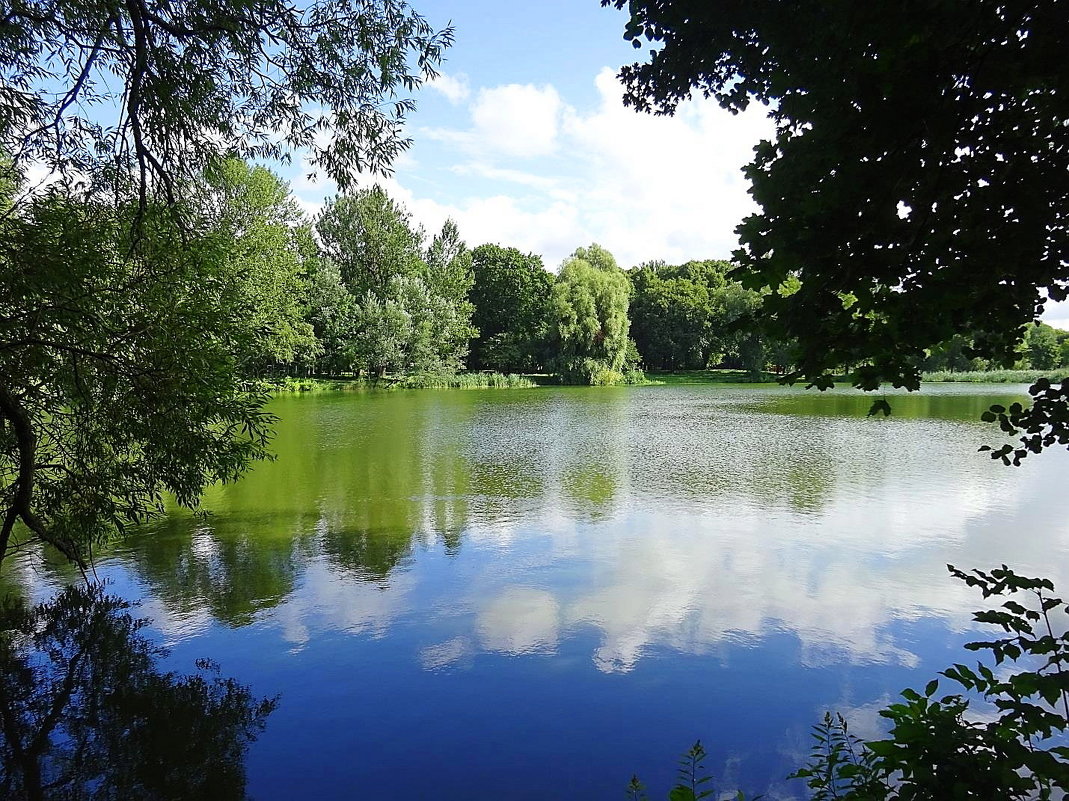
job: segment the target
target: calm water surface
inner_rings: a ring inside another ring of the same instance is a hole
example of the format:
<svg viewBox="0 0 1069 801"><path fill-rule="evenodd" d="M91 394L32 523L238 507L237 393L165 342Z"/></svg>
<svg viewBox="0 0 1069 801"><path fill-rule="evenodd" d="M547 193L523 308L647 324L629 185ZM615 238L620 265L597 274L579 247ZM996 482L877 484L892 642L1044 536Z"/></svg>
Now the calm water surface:
<svg viewBox="0 0 1069 801"><path fill-rule="evenodd" d="M247 760L253 798L618 799L635 771L659 798L668 792L676 756L701 737L720 787L779 797L801 796L801 783L783 780L809 749L808 730L829 707L849 715L859 735L879 734L877 711L907 685L921 685L953 661L960 661L978 596L947 578L945 564L986 567L1004 562L1069 586L1069 521L1064 513L1069 454L1053 451L1012 471L975 452L993 433L975 420L988 404L1021 396L1024 387L941 385L916 396L893 396L894 417L866 419L870 399L845 392L819 395L775 387L699 386L329 394L280 397L270 407L278 417L277 460L207 497L208 518L179 513L100 555L97 572L153 619L152 635L171 649L168 665L183 670L205 655L262 695L281 694L281 703ZM68 578L61 569L18 565L5 579L39 598Z"/></svg>

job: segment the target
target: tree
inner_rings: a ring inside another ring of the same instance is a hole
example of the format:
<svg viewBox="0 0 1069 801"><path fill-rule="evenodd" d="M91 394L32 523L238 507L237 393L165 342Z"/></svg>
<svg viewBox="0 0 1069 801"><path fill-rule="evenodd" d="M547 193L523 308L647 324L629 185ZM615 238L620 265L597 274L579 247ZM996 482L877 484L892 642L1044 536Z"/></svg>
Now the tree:
<svg viewBox="0 0 1069 801"><path fill-rule="evenodd" d="M435 31L402 0L378 0L354 6L346 0L219 2L20 0L6 5L0 35L0 150L11 156L0 181L7 190L0 213L0 561L14 547L36 538L50 543L81 564L106 534L161 510L161 492L170 491L185 505L195 505L207 483L235 478L253 459L265 457L270 418L259 410L267 395L242 380L257 349L286 350L280 342L269 343L240 299L252 284L238 280L256 260L250 253L233 260L227 246L247 247L205 216L203 181L229 156L272 158L308 150L310 169L324 171L344 188L359 169L383 170L407 143L399 129L413 102L402 95L433 75L453 32ZM47 189L23 184L19 170L28 165L50 171Z"/></svg>
<svg viewBox="0 0 1069 801"><path fill-rule="evenodd" d="M966 330L976 335L970 355L1012 364L1023 325L1037 318L1047 299L1064 300L1069 294L1069 262L1064 256L1069 208L1069 86L1063 58L1069 19L1058 0L1015 6L996 2L834 5L809 0L793 4L788 15L775 3L633 0L625 35L639 48L642 37L656 44L647 61L623 68L627 102L641 110L669 113L695 89L737 113L754 100L766 104L776 124L775 140L762 142L747 172L760 212L743 221L736 258L748 286L776 288L793 278L801 278L797 292L767 294L763 316L779 337L798 339L797 370L789 376L826 388L835 369L851 365L850 381L869 390L885 381L916 390L925 349ZM1009 431L1024 428L1027 434L1014 458L1057 441L1069 445L1069 386L1036 388L1034 414L1025 410L1008 418ZM603 4L623 8L624 0L603 0Z"/></svg>
<svg viewBox="0 0 1069 801"><path fill-rule="evenodd" d="M328 200L316 220L316 229L319 235L324 255L336 265L347 288L355 296L362 297L367 290L382 294L393 277L417 275L425 271L422 256L423 230L413 227L409 214L401 205L392 200L380 185Z"/></svg>
<svg viewBox="0 0 1069 801"><path fill-rule="evenodd" d="M628 309L630 286L625 276L608 253L595 244L588 249L581 248L563 264L552 293L552 310L558 345L558 368L566 381L585 383L616 383L626 361L629 329ZM593 256L594 264L583 257Z"/></svg>
<svg viewBox="0 0 1069 801"><path fill-rule="evenodd" d="M0 227L0 512L0 560L15 545L37 538L53 545L69 558L83 563L95 542L162 509L162 491L173 493L181 503L192 507L207 483L236 478L251 460L265 457L271 417L259 411L266 394L240 382L243 357L256 349L257 337L246 306L234 302L226 249L231 239L210 230L175 247L180 238L173 215L162 209L72 201L59 191L34 196L20 214L9 216ZM136 233L131 224L134 215L142 217Z"/></svg>
<svg viewBox="0 0 1069 801"><path fill-rule="evenodd" d="M671 266L658 262L642 265L628 273L634 290L630 312L632 320L631 330L639 349L650 366L666 369L703 369L717 363L726 356L735 354L737 335L731 328L744 310L734 302L737 283L732 288L725 276L731 265L722 261L692 261L680 266Z"/></svg>
<svg viewBox="0 0 1069 801"><path fill-rule="evenodd" d="M424 231L412 225L409 214L378 185L328 202L316 222L326 260L335 267L350 301L333 289L322 286L344 306L353 304L354 312L340 312L349 327L336 346L353 358L349 365L381 376L389 369L413 372L454 371L462 366L473 331L471 324L472 306L466 296L472 280L469 254L453 222L449 220L427 250L423 249ZM321 309L323 320L330 316Z"/></svg>
<svg viewBox="0 0 1069 801"><path fill-rule="evenodd" d="M432 298L433 338L437 369L455 371L462 368L469 351L469 341L479 334L472 322L474 307L468 297L474 282L471 252L460 238L456 222L447 218L440 233L434 237L425 255L426 274L425 279Z"/></svg>
<svg viewBox="0 0 1069 801"><path fill-rule="evenodd" d="M972 351L972 338L964 334L956 334L951 339L933 346L929 349L927 357L922 362L922 369L926 371L960 371L981 370L985 368L986 362L976 358L971 358L966 354Z"/></svg>
<svg viewBox="0 0 1069 801"><path fill-rule="evenodd" d="M717 364L759 372L764 369L767 359L774 354L780 364L791 361L789 349L778 345L761 332L759 318L762 299L760 293L743 288L739 282L727 279L731 266L727 261L690 261L681 266L670 266L658 261L641 266L628 273L633 289L631 306L632 334L648 365L663 369L703 369Z"/></svg>
<svg viewBox="0 0 1069 801"><path fill-rule="evenodd" d="M218 220L219 233L228 240L224 248L226 280L230 301L247 311L243 317L253 349L241 358L245 375L261 375L270 368L313 359L319 351L313 329L305 319L306 273L316 251L310 224L290 193L288 185L263 166L251 167L238 159L228 159L209 175L207 201L211 217Z"/></svg>
<svg viewBox="0 0 1069 801"><path fill-rule="evenodd" d="M308 283L307 319L312 326L320 351L314 362L317 371L337 374L350 371L355 367L356 355L353 351L353 333L356 328L357 300L349 291L343 282L337 265L327 259L318 261Z"/></svg>
<svg viewBox="0 0 1069 801"><path fill-rule="evenodd" d="M1060 353L1055 329L1045 324L1037 324L1028 327L1025 337L1025 347L1028 361L1031 368L1039 370L1050 370L1058 366Z"/></svg>
<svg viewBox="0 0 1069 801"><path fill-rule="evenodd" d="M0 149L13 155L16 165L38 163L65 175L87 176L98 184L134 177L142 205L154 196L174 200L220 155L262 159L288 158L293 151L308 151L310 167L323 170L345 189L359 171L383 171L408 143L400 128L414 101L397 93L411 91L432 76L453 36L450 28L437 32L402 0L380 0L355 4L345 0L320 0L296 5L285 0L167 2L163 0L48 0L44 2L7 2L0 37Z"/></svg>
<svg viewBox="0 0 1069 801"><path fill-rule="evenodd" d="M483 244L471 251L474 280L469 296L474 308L472 322L479 332L479 338L471 341L471 366L479 368L490 368L505 372L520 372L541 369L546 359L550 301L553 276L545 269L539 256L492 244Z"/></svg>

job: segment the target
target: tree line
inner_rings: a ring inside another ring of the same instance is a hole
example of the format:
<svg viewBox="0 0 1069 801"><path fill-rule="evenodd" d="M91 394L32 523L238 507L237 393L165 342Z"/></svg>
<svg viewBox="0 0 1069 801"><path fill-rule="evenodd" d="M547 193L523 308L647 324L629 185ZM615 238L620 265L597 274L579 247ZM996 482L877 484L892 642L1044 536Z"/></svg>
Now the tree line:
<svg viewBox="0 0 1069 801"><path fill-rule="evenodd" d="M430 238L405 209L378 185L331 198L314 218L303 211L283 180L266 168L231 158L208 173L198 191L201 217L200 246L210 241L225 269L214 278L240 328L238 366L247 379L293 374L378 379L387 376L451 373L465 369L511 373L552 373L565 383L611 384L643 381L641 368L664 370L701 369L717 365L754 371L789 364L789 348L765 338L752 324L761 306L761 293L745 289L728 275L732 265L725 261L693 261L676 266L657 261L622 270L610 252L596 244L576 249L555 274L546 269L541 256L494 243L468 248L452 219ZM39 198L34 208L57 207L68 202L59 195Z"/></svg>
<svg viewBox="0 0 1069 801"><path fill-rule="evenodd" d="M731 277L732 264L722 260L690 261L679 266L652 260L625 271L608 251L596 244L576 249L555 274L546 269L541 256L498 244L483 244L469 250L452 219L430 238L404 207L378 185L331 198L314 218L304 213L282 180L267 169L231 159L207 178L205 191L219 226L227 230L226 255L235 292L246 309L249 343L247 374L260 377L284 374L368 378L453 373L464 369L508 373L553 373L564 383L613 384L643 381L643 370L697 370L720 367L751 372L784 372L794 367L794 343L769 337L760 324L764 293L746 288ZM1040 324L1029 327L1018 352L1017 368L1050 369L1069 363L1069 334ZM963 333L929 350L921 367L926 370L983 370L994 365L971 355L974 339Z"/></svg>

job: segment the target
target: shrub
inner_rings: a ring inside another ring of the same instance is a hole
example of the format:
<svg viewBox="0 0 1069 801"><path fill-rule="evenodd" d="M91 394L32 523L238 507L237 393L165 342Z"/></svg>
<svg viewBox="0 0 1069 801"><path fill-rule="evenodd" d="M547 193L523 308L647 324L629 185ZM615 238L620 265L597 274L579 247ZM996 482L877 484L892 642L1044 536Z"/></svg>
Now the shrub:
<svg viewBox="0 0 1069 801"><path fill-rule="evenodd" d="M1055 633L1051 618L1053 612L1063 619L1069 605L1050 595L1054 585L1047 579L1020 577L1004 565L987 573L977 570L967 574L948 565L953 576L981 590L983 596L1012 596L997 608L976 612L975 621L1000 628L1005 637L967 644L968 650L989 652L999 673L983 662L973 668L958 663L940 674L964 689L972 698L957 693L936 697L940 679L931 680L922 692L906 689L900 701L879 713L893 723L887 739L864 743L849 733L845 719L828 715L816 729L809 763L793 776L806 779L815 801L875 799L1048 799L1061 796L1069 784L1069 749L1060 736L1069 725L1069 632ZM970 704L979 696L993 706L993 714L975 715Z"/></svg>

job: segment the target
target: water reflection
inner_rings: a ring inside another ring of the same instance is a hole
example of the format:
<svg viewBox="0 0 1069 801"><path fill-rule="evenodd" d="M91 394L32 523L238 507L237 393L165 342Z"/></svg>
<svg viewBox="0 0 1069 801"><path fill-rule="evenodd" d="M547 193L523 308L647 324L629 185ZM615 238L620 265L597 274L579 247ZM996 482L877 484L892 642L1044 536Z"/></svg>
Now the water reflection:
<svg viewBox="0 0 1069 801"><path fill-rule="evenodd" d="M991 433L972 414L1004 396L938 387L939 398L893 400L895 417L867 419L868 399L754 387L653 387L649 388L325 395L278 399L280 457L237 484L212 491L206 517L179 515L102 553L97 571L137 598L175 654L214 655L283 691L288 701L251 753L260 799L299 797L310 792L298 779L311 774L333 777L315 786L322 797L392 794L399 780L410 797L473 798L488 786L514 786L518 775L532 797L614 797L634 770L661 786L655 774L697 736L745 763L749 776L781 776L798 766L810 726L828 705L869 710L957 659L977 599L946 575L945 563L982 567L1007 561L1020 570L1069 583L1069 524L1060 510L1069 454L1054 451L1016 470L1003 469L975 450ZM37 596L71 577L54 565L37 574L8 571L8 580ZM414 732L435 745L426 771L412 772L407 761ZM489 741L500 744L500 759L476 759ZM774 797L781 789L741 784Z"/></svg>
<svg viewBox="0 0 1069 801"><path fill-rule="evenodd" d="M595 629L600 638L590 657L602 672L630 671L651 648L711 654L721 643L751 641L783 630L801 639L805 665L841 660L912 665L917 657L888 634L891 622L937 615L956 628L967 624L968 595L944 577L945 562L985 565L1008 561L1050 573L1050 551L1064 552L1069 528L1047 512L1060 484L1061 454L1049 454L1038 470L1001 471L974 452L986 429L961 421L960 395L894 399L897 418L869 420L864 396L716 390L423 394L280 401L279 461L209 498L210 518L175 517L151 534L114 550L113 563L135 571L161 606L160 618L203 610L232 627L260 620L282 627L295 647L321 629L381 633L414 614L431 637L414 657L429 666L460 665L473 653L549 653L565 635ZM1020 532L1008 544L1005 524L1044 517L1044 530ZM992 400L965 396L966 417ZM456 636L433 638L438 623ZM440 552L445 562L419 559ZM470 558L448 566L464 550Z"/></svg>
<svg viewBox="0 0 1069 801"><path fill-rule="evenodd" d="M128 613L126 604L95 585L70 587L48 603L30 609L9 599L0 618L0 796L7 799L122 799L145 798L235 800L245 798L245 753L275 707L275 700L255 700L247 688L230 679L219 678L210 664L201 662L199 674L187 676L162 671L156 664L163 653L140 632L143 624Z"/></svg>

